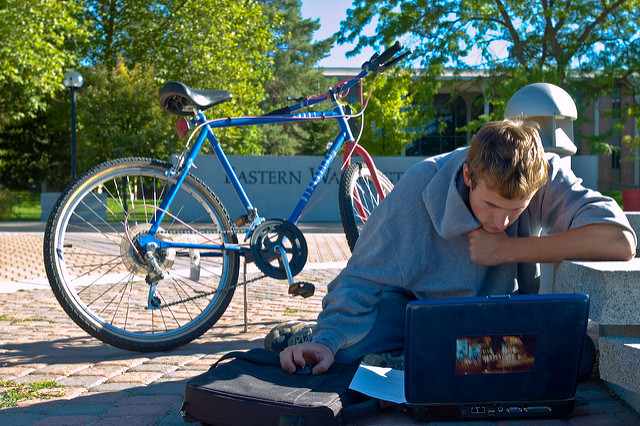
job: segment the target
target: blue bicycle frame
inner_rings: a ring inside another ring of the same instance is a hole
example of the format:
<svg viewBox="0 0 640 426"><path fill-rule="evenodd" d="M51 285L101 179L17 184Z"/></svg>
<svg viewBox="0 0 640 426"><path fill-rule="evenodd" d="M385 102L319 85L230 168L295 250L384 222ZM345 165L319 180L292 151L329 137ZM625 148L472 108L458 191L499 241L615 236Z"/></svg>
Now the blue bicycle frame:
<svg viewBox="0 0 640 426"><path fill-rule="evenodd" d="M202 126L193 144L184 158L181 170L176 182L169 190L160 205L158 211L151 223L151 227L147 235L140 238L140 242L144 247L148 244L153 244L158 248L181 248L190 249L225 250L238 251L244 255L247 249L236 245L218 245L179 243L157 240L155 236L164 217L202 147L207 139L212 149L224 170L247 214L252 221L247 232L247 236L260 223L266 219L257 215L257 209L253 206L232 167L212 129L254 125L275 124L282 124L317 119L335 119L341 129L288 219L292 223L296 224L309 200L345 141L352 141L353 137L344 112L343 107L330 90L329 95L332 99L332 111L313 112L296 114L288 114L243 118L231 118L215 120L208 122L203 112L199 111L190 121L192 125ZM315 99L309 99L289 107L289 112L312 106L327 99L326 95ZM344 84L341 90L347 90L352 87L368 74L368 70L363 70L355 77Z"/></svg>

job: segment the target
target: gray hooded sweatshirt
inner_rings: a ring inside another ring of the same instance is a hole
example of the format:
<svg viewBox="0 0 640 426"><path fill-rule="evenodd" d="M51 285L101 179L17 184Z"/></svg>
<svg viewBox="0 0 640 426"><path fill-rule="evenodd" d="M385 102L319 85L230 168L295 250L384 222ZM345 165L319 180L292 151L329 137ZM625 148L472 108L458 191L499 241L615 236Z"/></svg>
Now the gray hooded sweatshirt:
<svg viewBox="0 0 640 426"><path fill-rule="evenodd" d="M537 264L523 264L511 263L494 266L483 266L470 260L468 233L481 226L468 206L468 189L463 181L462 167L466 160L468 148L462 148L450 153L426 159L408 170L385 200L374 210L361 233L351 258L344 270L329 284L328 293L323 300L323 308L313 332L313 341L325 344L335 352L359 341L370 331L376 317L376 305L385 286L395 286L411 291L418 299L452 297L465 297L496 294L537 293L539 286L539 269ZM547 154L550 166L549 182L537 191L527 209L505 232L512 237L539 235L540 231L551 234L595 223L610 223L619 225L633 232L626 217L614 200L582 186L580 181L554 154Z"/></svg>

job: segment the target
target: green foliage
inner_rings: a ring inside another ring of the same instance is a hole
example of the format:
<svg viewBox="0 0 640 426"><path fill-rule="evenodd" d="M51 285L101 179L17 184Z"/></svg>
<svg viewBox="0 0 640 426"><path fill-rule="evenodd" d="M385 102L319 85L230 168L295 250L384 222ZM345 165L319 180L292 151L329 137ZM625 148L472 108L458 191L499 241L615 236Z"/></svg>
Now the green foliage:
<svg viewBox="0 0 640 426"><path fill-rule="evenodd" d="M66 68L79 62L77 44L82 43L90 34L89 27L80 26L74 17L80 6L73 0L7 0L0 8L0 99L0 128L9 124L38 117L46 110L55 93L62 87L61 80Z"/></svg>
<svg viewBox="0 0 640 426"><path fill-rule="evenodd" d="M620 207L620 208L624 208L623 203L622 195L622 191L602 191L602 194L609 197L613 198Z"/></svg>
<svg viewBox="0 0 640 426"><path fill-rule="evenodd" d="M271 55L274 66L273 78L265 83L264 87L267 97L260 105L263 112L265 113L289 104L288 97L296 98L309 96L324 92L330 84L321 71L313 67L318 61L327 55L332 46L334 38L312 43L313 32L319 29L319 22L308 19L302 19L300 10L301 6L300 0L262 0L263 9L271 24L276 46ZM261 144L265 153L270 155L315 154L323 154L326 150L326 144L332 141L338 130L336 122L332 120L325 121L311 121L299 124L276 125L262 127L263 138ZM329 108L327 102L317 105L316 110Z"/></svg>
<svg viewBox="0 0 640 426"><path fill-rule="evenodd" d="M86 74L86 83L78 98L78 122L81 127L78 133L78 168L80 172L107 160L128 156L144 156L167 159L171 153L180 151L170 117L159 108L157 101L158 87L153 77L153 69L149 66L137 65L129 70L122 61L112 68L99 64L82 72Z"/></svg>
<svg viewBox="0 0 640 426"><path fill-rule="evenodd" d="M269 30L269 25L259 4L250 0L239 1L231 0L172 0L131 2L122 0L86 1L84 19L96 29L96 35L86 46L86 55L93 65L103 64L108 67L118 66L120 59L128 69L149 66L158 84L157 91L165 82L177 80L197 89L222 89L231 91L234 96L232 102L215 107L212 113L213 117L241 116L259 114L258 104L265 96L261 85L270 78L272 59L267 55L273 48L273 38ZM233 128L220 134L220 142L227 143L227 152L237 154L256 154L262 151L258 143L260 132L253 128Z"/></svg>
<svg viewBox="0 0 640 426"><path fill-rule="evenodd" d="M636 90L637 82L632 76L640 66L640 46L637 35L640 30L640 4L638 0L559 2L551 2L544 0L510 0L491 2L480 0L410 0L355 0L338 35L338 42L357 41L356 52L365 46L382 46L400 38L414 50L414 58L419 58L425 72L421 79L429 81L415 90L414 101L420 102L429 100L440 83L445 67L459 70L472 69L484 70L478 81L485 89L485 94L494 108L491 118L502 118L505 102L520 88L528 84L541 81L556 84L573 94L579 92L593 100L610 91L613 84L623 83ZM377 17L377 36L369 37L363 34L364 28ZM476 62L470 62L471 55L477 55Z"/></svg>
<svg viewBox="0 0 640 426"><path fill-rule="evenodd" d="M640 148L640 135L634 134L633 136L629 135L624 135L622 139L623 144L633 153L629 158L623 158L630 161L636 160L635 153L636 149ZM628 117L633 117L634 121L635 128L638 129L640 128L640 105L636 102L631 105L627 105L621 117L621 121ZM635 96L634 99L635 102Z"/></svg>
<svg viewBox="0 0 640 426"><path fill-rule="evenodd" d="M0 176L2 176L2 184L12 188L39 189L40 182L48 182L53 189L60 185L65 185L70 182L71 172L70 110L69 105L55 102L45 111L38 112L35 119L26 119L14 122L0 129Z"/></svg>
<svg viewBox="0 0 640 426"><path fill-rule="evenodd" d="M22 191L10 190L7 188L0 188L0 220L40 220L41 215L40 196L39 192L31 191ZM6 317L0 315L0 321L7 321Z"/></svg>
<svg viewBox="0 0 640 426"><path fill-rule="evenodd" d="M269 23L258 3L249 0L153 1L98 0L81 2L66 0L9 0L8 5L0 7L0 103L0 171L3 186L34 189L41 180L54 187L68 184L71 172L69 92L60 84L64 73L70 69L80 69L85 78L85 86L78 96L78 170L82 171L100 161L125 154L141 154L165 158L181 144L173 131L172 119L157 107L158 90L166 81L179 80L198 89L225 89L233 92L234 100L210 111L212 118L260 114L259 102L265 97L262 84L271 78L273 41ZM257 128L238 128L222 132L219 138L230 154L258 154L262 152L260 132Z"/></svg>
<svg viewBox="0 0 640 426"><path fill-rule="evenodd" d="M412 83L411 74L407 69L394 68L378 76L365 113L365 121L361 143L371 155L388 156L395 156L401 154L405 146L413 140L414 135L410 128L410 119L418 114L412 106L411 98L409 94L409 89ZM374 79L370 77L365 80L365 86Z"/></svg>

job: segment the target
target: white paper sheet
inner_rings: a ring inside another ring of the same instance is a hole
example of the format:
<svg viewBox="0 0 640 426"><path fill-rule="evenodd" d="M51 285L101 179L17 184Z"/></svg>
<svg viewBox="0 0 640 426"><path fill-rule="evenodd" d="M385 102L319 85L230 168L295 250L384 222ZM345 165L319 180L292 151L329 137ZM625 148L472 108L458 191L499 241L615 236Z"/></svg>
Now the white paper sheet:
<svg viewBox="0 0 640 426"><path fill-rule="evenodd" d="M372 366L365 363L361 363L353 378L349 388L369 396L395 403L406 403L404 392L404 371L386 368Z"/></svg>

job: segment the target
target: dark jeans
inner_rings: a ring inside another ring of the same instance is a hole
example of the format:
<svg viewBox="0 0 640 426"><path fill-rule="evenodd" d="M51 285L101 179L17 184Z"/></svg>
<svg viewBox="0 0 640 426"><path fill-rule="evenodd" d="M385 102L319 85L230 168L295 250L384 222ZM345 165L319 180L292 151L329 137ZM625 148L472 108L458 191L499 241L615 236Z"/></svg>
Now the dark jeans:
<svg viewBox="0 0 640 426"><path fill-rule="evenodd" d="M369 353L384 352L404 348L406 309L406 305L411 301L416 299L413 293L397 287L393 287L389 286L384 289L380 300L377 305L377 316L374 324L370 332L360 341L350 346L340 349L335 355L335 362L345 364L358 362L363 356Z"/></svg>

